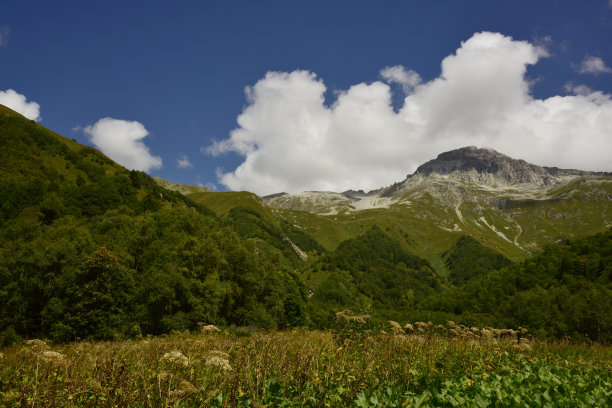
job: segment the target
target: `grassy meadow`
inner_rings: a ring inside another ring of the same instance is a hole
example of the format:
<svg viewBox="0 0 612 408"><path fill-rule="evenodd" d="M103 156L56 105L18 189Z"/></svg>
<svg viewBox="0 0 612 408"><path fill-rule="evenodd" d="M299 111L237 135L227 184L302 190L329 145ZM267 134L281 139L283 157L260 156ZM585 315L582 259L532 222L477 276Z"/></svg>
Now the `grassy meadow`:
<svg viewBox="0 0 612 408"><path fill-rule="evenodd" d="M449 407L496 406L533 407L537 406L598 407L609 406L612 400L612 347L595 344L550 343L505 336L503 331L492 335L485 329L457 328L453 336L434 330L416 330L411 333L397 325L374 334L357 322L349 322L334 330L318 331L299 329L281 331L215 330L207 325L202 333L174 333L170 335L132 340L81 342L51 345L41 340L28 340L2 349L0 359L0 405L8 407L382 407Z"/></svg>

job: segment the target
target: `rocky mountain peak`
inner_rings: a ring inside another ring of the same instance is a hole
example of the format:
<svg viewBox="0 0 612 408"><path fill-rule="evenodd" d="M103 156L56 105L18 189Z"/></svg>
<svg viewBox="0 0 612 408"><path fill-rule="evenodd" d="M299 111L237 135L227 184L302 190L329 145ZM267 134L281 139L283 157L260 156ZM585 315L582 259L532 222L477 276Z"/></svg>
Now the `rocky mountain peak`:
<svg viewBox="0 0 612 408"><path fill-rule="evenodd" d="M549 172L547 168L528 163L523 160L518 160L502 154L492 149L470 146L439 154L437 158L429 161L418 167L414 174L428 176L434 173L440 175L451 175L455 178L465 181L471 181L486 184L512 184L527 183L539 186L547 186L559 183L558 172ZM575 171L565 171L563 175L584 175L585 172Z"/></svg>

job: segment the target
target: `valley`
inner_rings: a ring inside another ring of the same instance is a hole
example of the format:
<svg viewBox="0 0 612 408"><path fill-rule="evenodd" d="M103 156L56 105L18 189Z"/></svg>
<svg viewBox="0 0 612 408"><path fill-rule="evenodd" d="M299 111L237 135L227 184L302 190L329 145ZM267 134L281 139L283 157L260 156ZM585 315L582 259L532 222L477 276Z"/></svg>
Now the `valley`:
<svg viewBox="0 0 612 408"><path fill-rule="evenodd" d="M97 151L56 134L6 108L0 107L2 206L0 236L0 299L5 306L0 313L0 339L6 344L39 335L59 342L85 338L104 339L196 329L200 323L281 328L304 326L323 329L335 326L335 313L345 309L370 315L378 325L388 321L455 321L476 326L511 327L524 326L539 337L612 340L612 328L606 316L612 314L609 252L612 218L612 179L609 174L541 167L486 149L467 147L443 153L397 183L374 191L280 193L262 198L250 192L213 192L198 186L186 186L125 169ZM545 308L533 300L547 301Z"/></svg>

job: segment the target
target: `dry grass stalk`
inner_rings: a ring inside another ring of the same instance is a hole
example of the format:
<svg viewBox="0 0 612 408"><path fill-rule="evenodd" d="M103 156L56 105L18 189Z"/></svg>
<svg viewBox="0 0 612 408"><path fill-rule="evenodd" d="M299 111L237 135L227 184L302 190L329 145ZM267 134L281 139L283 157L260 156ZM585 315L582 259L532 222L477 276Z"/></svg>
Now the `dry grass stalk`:
<svg viewBox="0 0 612 408"><path fill-rule="evenodd" d="M366 323L366 320L370 318L370 315L348 315L349 312L350 314L350 310L346 309L338 312L337 311L335 315L337 320L344 321L351 321L356 322L362 324Z"/></svg>

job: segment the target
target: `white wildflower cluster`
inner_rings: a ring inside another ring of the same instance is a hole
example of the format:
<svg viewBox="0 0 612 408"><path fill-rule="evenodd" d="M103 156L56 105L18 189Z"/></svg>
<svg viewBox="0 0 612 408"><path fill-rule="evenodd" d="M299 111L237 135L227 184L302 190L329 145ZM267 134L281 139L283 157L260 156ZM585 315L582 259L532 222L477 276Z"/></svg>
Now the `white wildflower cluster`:
<svg viewBox="0 0 612 408"><path fill-rule="evenodd" d="M187 357L179 351L178 350L174 350L164 354L161 358L161 360L178 366L182 366L186 367L189 365L189 361Z"/></svg>
<svg viewBox="0 0 612 408"><path fill-rule="evenodd" d="M391 327L391 330L395 336L396 335L404 334L404 331L401 325L395 321L390 320L389 323Z"/></svg>
<svg viewBox="0 0 612 408"><path fill-rule="evenodd" d="M409 334L438 335L473 339L490 340L514 340L528 344L526 337L528 331L520 326L518 329L499 329L488 327L478 328L480 327L470 327L456 323L452 321L447 321L445 325L434 325L431 321L427 322L421 322L407 323L402 327L397 322L389 321L393 333L397 335L404 334Z"/></svg>
<svg viewBox="0 0 612 408"><path fill-rule="evenodd" d="M216 367L220 369L221 371L228 372L232 371L232 368L229 362L229 356L227 353L220 351L214 350L209 352L206 358L206 365Z"/></svg>
<svg viewBox="0 0 612 408"><path fill-rule="evenodd" d="M200 328L200 331L203 333L210 333L221 332L221 330L217 327L211 324L207 324L201 323L199 324Z"/></svg>
<svg viewBox="0 0 612 408"><path fill-rule="evenodd" d="M60 366L65 366L69 365L69 360L64 354L54 351L47 350L40 353L39 358L43 361L50 364Z"/></svg>
<svg viewBox="0 0 612 408"><path fill-rule="evenodd" d="M30 357L38 359L46 363L59 366L68 366L70 362L68 358L63 354L55 351L52 351L50 346L45 341L37 339L24 340L22 344L23 347L21 351L22 352Z"/></svg>
<svg viewBox="0 0 612 408"><path fill-rule="evenodd" d="M50 347L42 340L36 339L32 339L30 340L26 340L23 342L23 346L29 351L36 353L42 352L42 351L50 349Z"/></svg>

